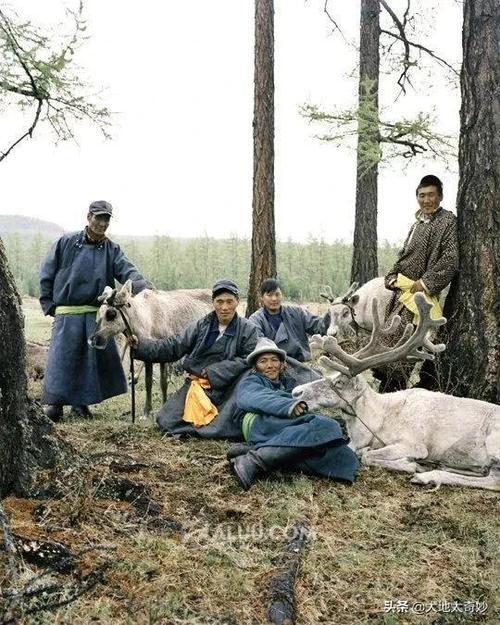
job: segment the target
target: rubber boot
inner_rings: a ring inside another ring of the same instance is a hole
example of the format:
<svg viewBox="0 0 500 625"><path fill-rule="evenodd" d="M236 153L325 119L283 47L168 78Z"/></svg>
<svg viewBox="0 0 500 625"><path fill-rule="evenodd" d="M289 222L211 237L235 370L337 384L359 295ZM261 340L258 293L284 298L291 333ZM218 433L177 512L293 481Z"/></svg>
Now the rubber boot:
<svg viewBox="0 0 500 625"><path fill-rule="evenodd" d="M93 419L94 417L93 413L90 410L87 405L80 405L76 406L72 406L71 413L72 416L75 416L80 418L89 419Z"/></svg>
<svg viewBox="0 0 500 625"><path fill-rule="evenodd" d="M244 490L248 490L257 479L262 475L279 468L285 468L289 466L310 454L312 450L308 448L286 447L263 447L238 456L230 460L230 468L238 481Z"/></svg>
<svg viewBox="0 0 500 625"><path fill-rule="evenodd" d="M251 450L251 446L250 446L245 443L234 443L228 450L226 454L226 459L230 460L236 457L247 453Z"/></svg>
<svg viewBox="0 0 500 625"><path fill-rule="evenodd" d="M58 422L63 416L63 405L55 404L45 406L43 410L45 415L49 418L54 422Z"/></svg>

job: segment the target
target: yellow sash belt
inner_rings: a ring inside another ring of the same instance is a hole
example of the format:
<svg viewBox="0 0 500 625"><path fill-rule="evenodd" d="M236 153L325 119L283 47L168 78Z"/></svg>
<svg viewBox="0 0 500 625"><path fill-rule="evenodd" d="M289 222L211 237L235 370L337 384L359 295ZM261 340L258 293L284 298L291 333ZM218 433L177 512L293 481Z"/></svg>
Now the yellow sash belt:
<svg viewBox="0 0 500 625"><path fill-rule="evenodd" d="M185 401L184 412L182 419L187 422L191 423L196 427L200 427L209 424L218 414L218 410L209 399L203 389L210 389L210 384L207 379L189 375L191 380Z"/></svg>

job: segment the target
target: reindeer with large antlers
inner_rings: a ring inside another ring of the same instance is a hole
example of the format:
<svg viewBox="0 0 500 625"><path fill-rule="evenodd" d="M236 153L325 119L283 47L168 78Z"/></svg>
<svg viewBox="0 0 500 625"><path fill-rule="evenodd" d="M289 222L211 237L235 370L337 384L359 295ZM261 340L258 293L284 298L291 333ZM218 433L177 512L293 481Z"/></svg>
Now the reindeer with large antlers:
<svg viewBox="0 0 500 625"><path fill-rule="evenodd" d="M428 337L428 331L447 322L444 318L434 320L430 318L430 306L420 292L414 297L419 311L419 322L416 329L409 323L395 347L387 348L381 339L400 330L401 319L395 316L389 326L380 324L376 301L372 305L374 325L369 345L351 355L347 354L333 337L314 337L315 343L333 358L322 356L318 361L326 370L324 379L296 387L293 392L294 397L305 400L311 410L321 407L331 407L340 409L346 421L352 449L358 453L363 464L412 473L412 484L451 484L500 491L500 407L486 402L418 389L413 389L380 395L371 389L367 382L360 374L370 368L396 361L433 359L435 354L445 349L445 345L434 345Z"/></svg>

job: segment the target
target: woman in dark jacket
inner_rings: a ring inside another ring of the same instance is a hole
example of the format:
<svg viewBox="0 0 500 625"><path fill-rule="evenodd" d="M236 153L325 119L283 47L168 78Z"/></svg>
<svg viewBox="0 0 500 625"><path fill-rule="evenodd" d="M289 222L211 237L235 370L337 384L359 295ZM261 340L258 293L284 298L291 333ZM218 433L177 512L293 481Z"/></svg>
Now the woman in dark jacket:
<svg viewBox="0 0 500 625"><path fill-rule="evenodd" d="M253 367L253 372L238 384L236 401L238 409L242 412L242 430L244 439L249 446L235 446L229 453L231 469L245 491L262 475L278 468L283 468L323 476L350 483L354 481L359 464L354 452L347 446L348 439L344 436L338 423L331 418L308 412L307 404L292 397L285 373L285 352L277 347L270 339L260 337L255 348L246 359L249 366Z"/></svg>

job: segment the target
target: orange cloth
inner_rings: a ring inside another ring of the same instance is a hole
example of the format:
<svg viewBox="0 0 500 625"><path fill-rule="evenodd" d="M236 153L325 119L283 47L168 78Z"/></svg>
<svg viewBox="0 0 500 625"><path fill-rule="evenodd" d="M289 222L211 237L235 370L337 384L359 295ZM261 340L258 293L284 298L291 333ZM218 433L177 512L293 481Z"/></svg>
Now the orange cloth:
<svg viewBox="0 0 500 625"><path fill-rule="evenodd" d="M211 388L208 380L204 378L200 378L194 375L190 375L191 382L186 397L184 409L184 413L182 419L187 422L191 423L196 427L200 427L209 424L218 414L218 410L209 399L203 389L207 389Z"/></svg>

